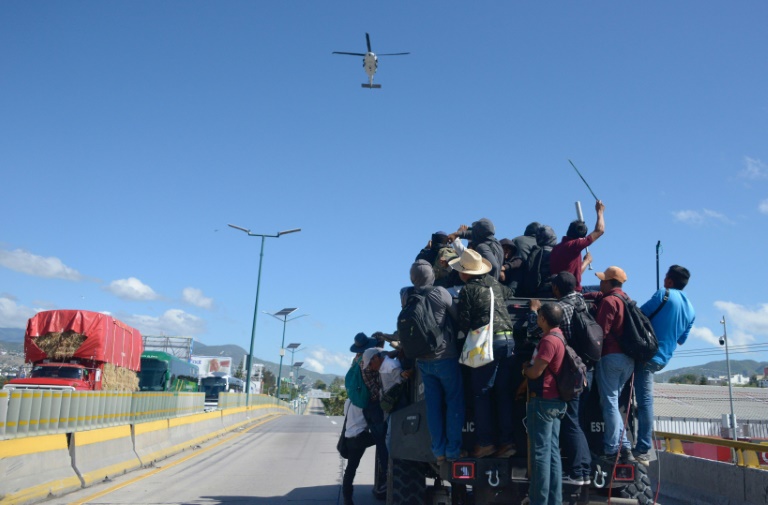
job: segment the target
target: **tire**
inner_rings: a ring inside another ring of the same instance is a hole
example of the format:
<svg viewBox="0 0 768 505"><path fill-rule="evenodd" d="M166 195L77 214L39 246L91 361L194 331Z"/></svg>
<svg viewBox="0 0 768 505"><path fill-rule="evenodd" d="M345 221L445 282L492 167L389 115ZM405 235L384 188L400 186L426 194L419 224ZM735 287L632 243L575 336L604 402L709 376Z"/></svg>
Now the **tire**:
<svg viewBox="0 0 768 505"><path fill-rule="evenodd" d="M646 467L638 462L635 466L635 482L621 489L619 495L623 498L637 499L639 505L654 505L654 494L649 476Z"/></svg>
<svg viewBox="0 0 768 505"><path fill-rule="evenodd" d="M405 460L395 459L390 459L388 467L387 484L387 505L423 505L426 501L426 478L424 472L424 465L420 463Z"/></svg>

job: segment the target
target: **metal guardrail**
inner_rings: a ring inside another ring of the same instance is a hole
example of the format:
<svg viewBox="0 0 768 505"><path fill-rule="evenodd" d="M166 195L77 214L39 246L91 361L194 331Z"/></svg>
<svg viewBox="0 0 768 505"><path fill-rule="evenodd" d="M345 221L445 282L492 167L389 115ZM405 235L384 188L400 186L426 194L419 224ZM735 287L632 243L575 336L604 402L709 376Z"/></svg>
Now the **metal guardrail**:
<svg viewBox="0 0 768 505"><path fill-rule="evenodd" d="M752 468L761 468L760 461L758 454L768 450L768 446L759 443L745 442L710 437L657 431L655 434L657 438L663 438L665 442L667 452L678 454L685 454L682 441L693 442L729 448L734 450L736 454L736 462L737 466Z"/></svg>

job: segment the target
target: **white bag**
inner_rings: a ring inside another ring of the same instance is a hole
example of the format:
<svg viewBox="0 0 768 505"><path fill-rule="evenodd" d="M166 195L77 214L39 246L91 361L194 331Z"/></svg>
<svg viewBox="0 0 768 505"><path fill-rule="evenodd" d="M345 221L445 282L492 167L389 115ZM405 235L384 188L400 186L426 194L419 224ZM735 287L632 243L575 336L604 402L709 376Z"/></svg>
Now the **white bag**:
<svg viewBox="0 0 768 505"><path fill-rule="evenodd" d="M473 368L477 368L489 364L494 360L493 351L493 325L495 306L493 289L490 287L491 296L489 324L470 331L469 335L466 337L459 361L460 363Z"/></svg>

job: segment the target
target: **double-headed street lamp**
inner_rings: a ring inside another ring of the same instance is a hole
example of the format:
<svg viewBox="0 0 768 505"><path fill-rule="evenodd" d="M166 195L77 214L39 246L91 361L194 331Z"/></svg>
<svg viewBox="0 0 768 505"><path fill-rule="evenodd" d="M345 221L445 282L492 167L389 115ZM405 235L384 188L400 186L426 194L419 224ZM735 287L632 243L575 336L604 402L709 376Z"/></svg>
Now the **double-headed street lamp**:
<svg viewBox="0 0 768 505"><path fill-rule="evenodd" d="M243 231L249 236L256 236L261 237L261 243L257 283L256 297L254 311L252 330L250 345L250 350L247 359L246 396L246 405L250 405L249 401L251 381L252 365L256 328L261 274L264 251L264 246L265 238L278 238L283 235L291 233L300 232L300 228L281 231L274 235L252 233L250 230L232 224L228 224L229 227Z"/></svg>
<svg viewBox="0 0 768 505"><path fill-rule="evenodd" d="M275 313L266 313L283 322L283 330L280 353L280 362L278 375L276 396L279 400L280 396L280 392L282 367L282 363L285 352L285 346L284 342L285 338L286 323L296 319L307 316L307 314L301 315L288 319L288 316L297 310L297 308L285 308Z"/></svg>

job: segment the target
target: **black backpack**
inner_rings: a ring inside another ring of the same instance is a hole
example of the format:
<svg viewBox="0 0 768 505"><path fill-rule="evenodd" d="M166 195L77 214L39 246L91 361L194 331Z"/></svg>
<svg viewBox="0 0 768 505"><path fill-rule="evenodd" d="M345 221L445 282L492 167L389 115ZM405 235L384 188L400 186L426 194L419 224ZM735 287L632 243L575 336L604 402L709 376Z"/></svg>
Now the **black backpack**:
<svg viewBox="0 0 768 505"><path fill-rule="evenodd" d="M587 367L576 352L565 340L561 335L557 335L561 340L565 347L565 351L561 367L559 374L555 377L559 393L560 399L567 402L572 400L578 396L583 390L587 383Z"/></svg>
<svg viewBox="0 0 768 505"><path fill-rule="evenodd" d="M548 271L549 255L549 251L537 245L531 249L529 254L522 267L523 269L522 279L518 285L516 296L535 297L543 283L547 281L545 269Z"/></svg>
<svg viewBox="0 0 768 505"><path fill-rule="evenodd" d="M658 350L658 342L649 318L645 316L634 301L616 294L609 295L620 298L624 304L624 325L622 337L618 339L620 347L623 353L637 361L643 363L648 361L653 358Z"/></svg>
<svg viewBox="0 0 768 505"><path fill-rule="evenodd" d="M587 309L586 303L582 301L573 306L574 308L570 326L571 336L570 344L582 360L586 366L592 366L600 360L603 345L604 335L602 328L594 319Z"/></svg>
<svg viewBox="0 0 768 505"><path fill-rule="evenodd" d="M432 354L442 342L442 330L436 320L427 296L433 288L426 289L410 289L405 304L397 318L397 328L400 345L406 357L412 359L423 357Z"/></svg>

